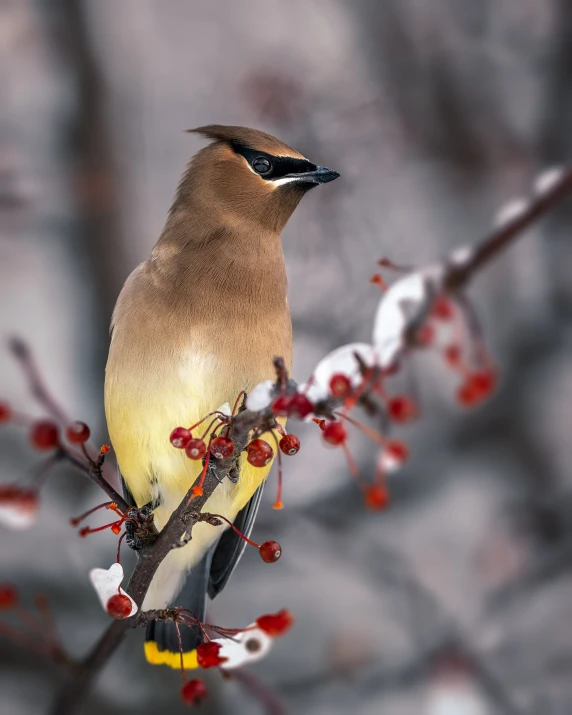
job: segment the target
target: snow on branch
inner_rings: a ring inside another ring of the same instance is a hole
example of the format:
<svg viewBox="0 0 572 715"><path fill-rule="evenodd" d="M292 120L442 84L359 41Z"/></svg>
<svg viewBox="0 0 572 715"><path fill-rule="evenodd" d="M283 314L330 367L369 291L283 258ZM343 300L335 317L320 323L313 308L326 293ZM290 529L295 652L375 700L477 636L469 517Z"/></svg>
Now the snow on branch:
<svg viewBox="0 0 572 715"><path fill-rule="evenodd" d="M28 380L30 389L47 413L46 419L33 420L0 401L0 425L12 422L28 430L30 444L45 456L28 484L12 483L0 486L0 524L20 530L32 526L41 502L40 495L50 471L63 460L73 464L105 492L110 500L71 520L74 528L96 513L112 512L113 520L100 526L82 526L78 533L83 537L108 530L118 536L116 562L108 569L93 569L90 578L112 623L86 658L74 666L73 676L55 701L53 713L67 715L81 708L90 685L124 638L128 628L145 625L150 619L172 620L176 627L198 627L205 638L197 653L197 667L231 670L267 654L273 638L288 631L294 619L286 609L260 617L250 626L238 630L201 623L194 614L178 609L141 612L141 605L156 570L169 552L189 542L195 524L202 522L219 527L226 517L203 511L211 495L225 479L240 479L238 461L243 453L252 466L262 468L277 456L278 482L274 509L283 508L282 481L283 459L298 455L301 440L283 427L286 417L293 429L299 420L315 422L325 446L341 450L369 509L384 510L390 505L389 477L405 463L409 455L408 445L390 436L388 427L406 425L424 414L414 395L396 391L394 379L407 369L409 356L416 350L439 350L444 368L458 375L455 399L462 408L476 407L496 389L500 374L486 346L465 289L471 279L526 230L572 192L572 169L550 169L537 177L529 197L509 203L497 214L492 232L474 246L460 247L435 265L405 271L384 258L378 264L387 275L399 276L390 284L378 273L371 281L382 290L378 307L372 319L371 341L340 346L320 360L306 382L296 384L287 373L282 358L275 358L275 378L258 384L248 395L239 394L233 409L225 405L193 425L174 425L170 437L172 448L184 451L188 459L201 463L202 471L160 533L155 527L150 506L130 507L118 492L106 462L109 447L94 448L89 442L91 430L82 422L71 422L45 385L31 351L21 339L11 340L10 348ZM361 431L379 447L374 474L361 475L351 453L351 431ZM259 545L228 525L258 551L264 563L273 564L279 560L283 547L270 539ZM180 698L191 705L206 697L206 687L200 678L185 678ZM124 588L119 549L124 538L139 558ZM58 646L52 646L60 661L67 662ZM17 602L6 597L8 611Z"/></svg>

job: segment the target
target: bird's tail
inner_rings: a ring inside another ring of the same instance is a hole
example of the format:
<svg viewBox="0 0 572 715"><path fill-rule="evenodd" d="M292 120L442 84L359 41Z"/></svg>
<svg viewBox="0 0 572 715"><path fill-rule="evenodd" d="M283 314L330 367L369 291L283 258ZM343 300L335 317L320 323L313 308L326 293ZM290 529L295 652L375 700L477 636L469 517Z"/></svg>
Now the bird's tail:
<svg viewBox="0 0 572 715"><path fill-rule="evenodd" d="M181 642L174 623L170 621L152 621L147 625L145 648L145 654L149 663L157 665L165 665L177 669L181 668L181 663L186 670L198 667L196 651L197 646L204 640L198 627L192 628L186 625L178 624ZM202 622L205 618L207 590L212 554L209 550L198 564L193 567L175 601L175 606L188 610Z"/></svg>

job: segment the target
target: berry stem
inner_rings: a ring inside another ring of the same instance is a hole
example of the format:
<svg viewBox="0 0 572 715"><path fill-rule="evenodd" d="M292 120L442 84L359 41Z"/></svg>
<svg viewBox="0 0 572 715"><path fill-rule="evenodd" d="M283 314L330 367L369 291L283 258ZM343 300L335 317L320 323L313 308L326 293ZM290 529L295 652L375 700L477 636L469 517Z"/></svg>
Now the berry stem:
<svg viewBox="0 0 572 715"><path fill-rule="evenodd" d="M120 537L118 541L117 551L116 560L117 563L120 564L120 550L122 542L125 537L127 532L125 530L122 535Z"/></svg>
<svg viewBox="0 0 572 715"><path fill-rule="evenodd" d="M196 423L192 425L188 428L191 433L192 431L211 417L216 416L215 419L211 422L211 426L216 420L216 419L220 419L224 421L228 421L228 416L219 411L213 411L204 417ZM210 428L210 427L206 430L205 435L207 434Z"/></svg>
<svg viewBox="0 0 572 715"><path fill-rule="evenodd" d="M54 648L61 649L60 638L56 626L55 618L46 596L42 594L38 594L35 598L34 602L43 624L43 629L48 635L48 639Z"/></svg>
<svg viewBox="0 0 572 715"><path fill-rule="evenodd" d="M90 455L87 449L86 444L87 443L82 443L81 445L81 449L84 456L88 461L89 463L93 465L94 464L94 460L93 459Z"/></svg>
<svg viewBox="0 0 572 715"><path fill-rule="evenodd" d="M199 484L192 488L192 494L189 503L195 497L200 497L203 493L203 487L207 472L210 460L211 452L210 453L211 440L208 442L207 451L203 468L200 479Z"/></svg>
<svg viewBox="0 0 572 715"><path fill-rule="evenodd" d="M49 457L34 468L32 477L36 484L36 489L39 491L44 485L49 475L49 473L53 466L64 459L64 455L58 450L54 455Z"/></svg>
<svg viewBox="0 0 572 715"><path fill-rule="evenodd" d="M126 521L124 516L121 520L115 521L95 528L85 527L80 531L80 535L83 537L87 535L92 533L96 533L115 526L119 527Z"/></svg>
<svg viewBox="0 0 572 715"><path fill-rule="evenodd" d="M29 630L31 634L36 633L43 633L43 623L40 618L30 612L18 604L14 608L14 612L17 618L19 619L23 626Z"/></svg>
<svg viewBox="0 0 572 715"><path fill-rule="evenodd" d="M205 440L204 439L206 436L211 430L213 426L218 419L219 418L214 418L216 419L213 419L207 428L201 436L201 439ZM210 443L209 441L209 445L210 447Z"/></svg>
<svg viewBox="0 0 572 715"><path fill-rule="evenodd" d="M348 408L354 407L370 387L378 392L381 388L381 380L377 380L376 370L370 368L364 371L362 381L353 394L346 399L345 404Z"/></svg>
<svg viewBox="0 0 572 715"><path fill-rule="evenodd" d="M177 637L180 657L180 666L183 683L185 683L187 679L186 674L184 667L183 648L182 644L182 640L179 625L175 619L173 622L177 633Z"/></svg>
<svg viewBox="0 0 572 715"><path fill-rule="evenodd" d="M99 510L103 508L110 508L115 503L110 501L96 506L77 517L70 519L71 525L75 527L82 521L89 516Z"/></svg>
<svg viewBox="0 0 572 715"><path fill-rule="evenodd" d="M212 514L213 517L218 518L222 520L228 524L239 536L249 544L254 547L258 549L261 547L258 544L247 537L227 518L219 514Z"/></svg>
<svg viewBox="0 0 572 715"><path fill-rule="evenodd" d="M348 446L345 440L342 445L349 468L352 475L355 479L359 479L359 471L355 462L351 454Z"/></svg>
<svg viewBox="0 0 572 715"><path fill-rule="evenodd" d="M336 416L346 420L359 429L364 434L381 446L385 446L387 442L386 438L382 435L368 426L351 417L345 412L335 412Z"/></svg>
<svg viewBox="0 0 572 715"><path fill-rule="evenodd" d="M240 401L246 396L246 391L242 390L237 397L231 413L233 417L235 415L239 405Z"/></svg>
<svg viewBox="0 0 572 715"><path fill-rule="evenodd" d="M278 510L283 508L282 495L283 478L282 461L282 453L280 447L279 442L273 430L268 430L271 434L274 440L276 446L276 450L278 461L278 473L277 488L276 499L273 505L273 509Z"/></svg>

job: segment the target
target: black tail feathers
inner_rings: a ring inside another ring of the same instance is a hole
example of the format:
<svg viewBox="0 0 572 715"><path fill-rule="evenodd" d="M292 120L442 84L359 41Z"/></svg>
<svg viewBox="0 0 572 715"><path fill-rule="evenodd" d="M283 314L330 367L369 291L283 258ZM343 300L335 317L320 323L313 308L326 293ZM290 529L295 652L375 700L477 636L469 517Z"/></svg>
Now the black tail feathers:
<svg viewBox="0 0 572 715"><path fill-rule="evenodd" d="M183 655L183 667L188 668L197 667L196 656L196 648L203 640L200 629L182 624L178 624L181 640L180 644L175 625L172 621L152 621L147 625L145 648L145 654L148 661L153 664L159 665L164 664L176 669L181 667L181 651ZM206 612L206 599L212 552L208 552L197 566L193 568L186 581L182 590L176 599L176 606L189 611L197 617L200 621L204 621Z"/></svg>

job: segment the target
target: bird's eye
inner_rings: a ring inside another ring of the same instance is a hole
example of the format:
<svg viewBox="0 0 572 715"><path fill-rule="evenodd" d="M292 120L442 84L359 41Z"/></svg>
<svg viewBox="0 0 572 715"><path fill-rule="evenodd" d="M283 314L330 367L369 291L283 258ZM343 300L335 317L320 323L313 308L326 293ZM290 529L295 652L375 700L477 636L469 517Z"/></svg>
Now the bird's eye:
<svg viewBox="0 0 572 715"><path fill-rule="evenodd" d="M263 157L258 157L253 160L252 165L253 169L260 174L265 174L269 172L272 167L271 162L267 158Z"/></svg>

